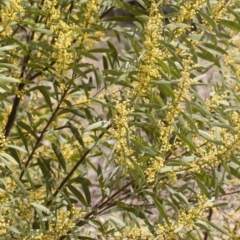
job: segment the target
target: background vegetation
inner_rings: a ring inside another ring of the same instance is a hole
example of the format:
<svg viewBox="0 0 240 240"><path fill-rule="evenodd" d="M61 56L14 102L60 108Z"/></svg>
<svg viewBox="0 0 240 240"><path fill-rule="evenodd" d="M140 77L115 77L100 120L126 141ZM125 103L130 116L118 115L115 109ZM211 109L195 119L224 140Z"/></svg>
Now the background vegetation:
<svg viewBox="0 0 240 240"><path fill-rule="evenodd" d="M42 239L46 240L81 239L157 239L161 240L188 239L240 239L239 227L240 129L240 64L240 30L239 1L184 0L172 1L150 0L125 1L113 0L0 0L0 129L0 239Z"/></svg>

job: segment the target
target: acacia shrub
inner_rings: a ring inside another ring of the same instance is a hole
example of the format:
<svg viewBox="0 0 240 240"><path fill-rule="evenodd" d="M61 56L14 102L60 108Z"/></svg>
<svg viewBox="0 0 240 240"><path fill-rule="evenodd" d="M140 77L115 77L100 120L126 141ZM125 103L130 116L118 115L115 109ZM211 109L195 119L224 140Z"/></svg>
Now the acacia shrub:
<svg viewBox="0 0 240 240"><path fill-rule="evenodd" d="M240 130L239 109L239 40L240 22L238 1L185 0L173 1L138 0L134 3L122 1L92 0L83 1L65 0L0 0L1 13L0 20L0 98L1 133L0 176L0 239L165 239L239 239L238 203ZM208 73L213 70L218 73L217 83L211 85L210 97L206 99L199 94L198 89L204 86L204 82L212 80ZM109 40L113 37L125 46L119 53L116 45ZM103 47L97 43L104 43Z"/></svg>

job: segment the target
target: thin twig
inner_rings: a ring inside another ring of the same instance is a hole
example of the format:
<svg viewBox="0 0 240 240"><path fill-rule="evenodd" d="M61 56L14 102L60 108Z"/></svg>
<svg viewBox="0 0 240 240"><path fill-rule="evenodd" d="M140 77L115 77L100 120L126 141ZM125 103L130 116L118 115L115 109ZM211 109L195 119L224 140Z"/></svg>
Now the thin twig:
<svg viewBox="0 0 240 240"><path fill-rule="evenodd" d="M93 147L86 151L83 155L75 165L72 169L63 180L55 191L52 196L52 199L47 202L46 206L50 206L54 198L56 197L60 190L62 190L65 185L72 176L77 169L80 165L86 158L89 153L94 149L97 143L93 146ZM98 138L101 139L105 133L106 132L102 132L99 136ZM105 129L109 129L111 127L111 123L110 125Z"/></svg>
<svg viewBox="0 0 240 240"><path fill-rule="evenodd" d="M106 200L103 203L102 200L102 199L94 206L92 211L85 215L84 219L91 219L93 218L93 214L102 208L109 204L109 202L114 200L115 197L122 193L122 191L126 189L128 187L133 183L133 180L131 181L125 185L120 189L118 190L111 196ZM83 226L83 225L87 223L85 222L82 220L75 224L79 227ZM65 237L71 233L71 231L70 230L67 234L60 237L59 240L63 240ZM110 205L108 205L112 207L117 203L110 203ZM99 204L101 201L102 203L99 205ZM107 210L106 208L105 210ZM102 214L102 211L101 212Z"/></svg>
<svg viewBox="0 0 240 240"><path fill-rule="evenodd" d="M23 169L22 170L20 175L19 180L21 180L24 174L25 170L28 166L30 162L31 161L34 154L43 138L44 134L47 130L50 125L55 117L60 107L60 106L64 99L70 87L70 84L67 89L64 92L55 110L48 121L41 134L37 139L37 140L33 148L31 153L28 158L25 164Z"/></svg>

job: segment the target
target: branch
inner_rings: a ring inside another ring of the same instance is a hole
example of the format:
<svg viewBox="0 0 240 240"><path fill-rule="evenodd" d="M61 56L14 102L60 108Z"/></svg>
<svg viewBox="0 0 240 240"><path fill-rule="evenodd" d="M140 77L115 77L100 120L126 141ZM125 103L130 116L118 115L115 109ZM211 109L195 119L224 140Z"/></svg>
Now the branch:
<svg viewBox="0 0 240 240"><path fill-rule="evenodd" d="M72 169L63 180L60 184L58 188L55 191L52 196L52 199L47 202L46 206L50 206L51 205L53 200L57 195L59 192L59 191L63 189L65 185L77 169L80 165L86 158L89 153L93 150L98 142L98 140L95 145L91 148L87 150L75 165ZM101 139L105 133L106 132L102 132L99 136L98 138ZM111 123L106 129L108 130L112 125Z"/></svg>
<svg viewBox="0 0 240 240"><path fill-rule="evenodd" d="M116 191L113 195L103 202L102 203L102 199L94 206L92 211L85 216L84 219L90 219L92 218L94 213L98 210L99 210L109 204L110 201L114 200L114 196L115 197L120 194L121 194L123 190L124 190L133 183L133 180L131 181L125 185L120 189ZM78 227L82 226L87 223L83 221L79 221L77 224ZM71 233L71 231L70 230L67 234L60 237L59 240L63 240L65 237ZM117 203L110 203L109 207L111 207L115 205ZM104 209L106 210L109 208ZM100 205L98 204L101 203ZM103 212L102 210L101 213Z"/></svg>
<svg viewBox="0 0 240 240"><path fill-rule="evenodd" d="M212 220L213 210L212 208L209 208L208 213L208 217L207 218L209 222ZM208 231L205 231L204 236L204 240L207 240L208 238L208 234L209 236ZM221 164L219 164L217 168L217 169L220 173L221 169Z"/></svg>
<svg viewBox="0 0 240 240"><path fill-rule="evenodd" d="M16 95L15 96L14 102L12 107L11 112L8 117L8 118L4 131L5 138L7 138L8 137L16 119L18 109L20 102L21 99ZM24 75L28 61L29 61L31 52L26 56L24 56L23 60L22 67L20 75L20 79L24 77ZM25 30L27 34L27 42L32 41L34 37L35 32L33 30L31 37L29 37L27 30L27 29L18 24L19 27L24 28L24 32ZM25 84L24 83L20 83L18 87L19 92L20 91L24 88ZM35 20L35 23L37 23L39 19L39 16L37 16ZM27 80L31 80L33 79L29 79L26 77ZM44 2L44 0L42 0L42 5Z"/></svg>
<svg viewBox="0 0 240 240"><path fill-rule="evenodd" d="M28 166L30 162L31 161L34 154L37 149L40 142L42 141L44 134L47 130L51 123L55 117L59 109L61 104L65 97L67 93L70 88L71 83L66 90L64 92L60 100L60 101L57 106L51 117L44 128L41 134L38 138L33 148L31 153L28 158L20 175L19 180L21 180L24 174L25 170Z"/></svg>

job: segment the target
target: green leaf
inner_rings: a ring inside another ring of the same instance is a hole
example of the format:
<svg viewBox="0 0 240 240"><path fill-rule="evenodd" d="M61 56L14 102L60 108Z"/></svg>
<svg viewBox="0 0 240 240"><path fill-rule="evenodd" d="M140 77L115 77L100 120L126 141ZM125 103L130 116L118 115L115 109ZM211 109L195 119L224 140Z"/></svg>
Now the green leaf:
<svg viewBox="0 0 240 240"><path fill-rule="evenodd" d="M187 207L188 206L190 205L187 199L182 193L178 192L174 192L174 194L173 192L174 196L180 200L180 202L184 203Z"/></svg>
<svg viewBox="0 0 240 240"><path fill-rule="evenodd" d="M15 150L17 149L10 148L9 151L10 152L12 157L18 162L19 165L21 162L19 158L19 157L18 153L19 155L18 151Z"/></svg>
<svg viewBox="0 0 240 240"><path fill-rule="evenodd" d="M195 179L197 183L199 188L201 189L201 193L205 194L210 200L211 196L211 195L208 190L204 184L204 180L199 178L195 175Z"/></svg>
<svg viewBox="0 0 240 240"><path fill-rule="evenodd" d="M34 139L37 139L37 135L36 134L34 130L33 132L33 129L28 125L24 122L22 121L17 122L18 125L25 130L26 130L26 133L24 131L23 134L29 133L30 134L36 138Z"/></svg>
<svg viewBox="0 0 240 240"><path fill-rule="evenodd" d="M140 21L141 23L145 23L148 22L149 18L149 16L145 15L140 15L136 16L136 19Z"/></svg>
<svg viewBox="0 0 240 240"><path fill-rule="evenodd" d="M66 163L62 154L59 148L54 144L52 144L52 148L60 164L66 173Z"/></svg>
<svg viewBox="0 0 240 240"><path fill-rule="evenodd" d="M12 174L11 177L16 183L18 185L19 189L21 189L24 194L28 193L27 192L24 185L23 184L18 178L17 176L16 178L16 176Z"/></svg>
<svg viewBox="0 0 240 240"><path fill-rule="evenodd" d="M42 86L38 86L37 88L41 93L43 96L45 100L45 101L50 109L52 111L53 111L52 106L53 105L50 98L49 93L49 88Z"/></svg>
<svg viewBox="0 0 240 240"><path fill-rule="evenodd" d="M200 220L196 220L195 225L201 227L199 228L204 229L208 231L211 229L209 225L204 221L199 219Z"/></svg>
<svg viewBox="0 0 240 240"><path fill-rule="evenodd" d="M43 177L46 179L47 183L48 183L51 178L50 169L49 164L47 164L47 160L46 160L42 158L39 158L37 159L38 165L40 168L42 172Z"/></svg>
<svg viewBox="0 0 240 240"><path fill-rule="evenodd" d="M216 23L210 16L201 11L199 11L200 16L213 28L214 32L218 32L218 27L217 29Z"/></svg>
<svg viewBox="0 0 240 240"><path fill-rule="evenodd" d="M201 136L207 140L212 142L216 144L222 145L224 144L220 141L213 139L211 135L205 131L199 129L198 132Z"/></svg>
<svg viewBox="0 0 240 240"><path fill-rule="evenodd" d="M111 123L108 121L101 121L94 123L85 128L84 131L85 132L91 131L97 129L105 128Z"/></svg>
<svg viewBox="0 0 240 240"><path fill-rule="evenodd" d="M218 224L216 224L211 221L207 221L207 223L217 230L226 235L227 237L228 233L228 232Z"/></svg>
<svg viewBox="0 0 240 240"><path fill-rule="evenodd" d="M233 14L236 19L240 25L240 17L238 13L237 12L233 12L235 11L229 7L228 6L228 11Z"/></svg>
<svg viewBox="0 0 240 240"><path fill-rule="evenodd" d="M37 209L41 211L42 212L46 213L48 215L52 215L51 211L46 207L40 204L35 202L33 202L29 203Z"/></svg>
<svg viewBox="0 0 240 240"><path fill-rule="evenodd" d="M21 234L22 236L22 232L21 232L17 229L13 227L6 225L6 229L7 229L12 232L17 234Z"/></svg>
<svg viewBox="0 0 240 240"><path fill-rule="evenodd" d="M5 83L18 83L21 81L15 78L9 77L8 77L1 75L0 76L0 82Z"/></svg>
<svg viewBox="0 0 240 240"><path fill-rule="evenodd" d="M214 195L215 199L218 199L219 190L218 186L219 184L218 179L216 175L216 171L218 171L214 168L212 168L212 187L213 187L215 191L214 190Z"/></svg>
<svg viewBox="0 0 240 240"><path fill-rule="evenodd" d="M235 177L240 179L240 165L235 163L236 162L231 162L228 164L229 170L227 169L230 173L231 175L235 176Z"/></svg>
<svg viewBox="0 0 240 240"><path fill-rule="evenodd" d="M207 5L207 9L210 15L213 15L213 13L211 5L210 0L208 0L206 1Z"/></svg>
<svg viewBox="0 0 240 240"><path fill-rule="evenodd" d="M212 126L215 126L228 129L234 132L235 131L234 127L231 126L225 123L218 122L214 121L210 122L211 127Z"/></svg>
<svg viewBox="0 0 240 240"><path fill-rule="evenodd" d="M94 69L93 71L97 85L97 89L101 89L99 88L102 87L103 78L102 73L99 69Z"/></svg>
<svg viewBox="0 0 240 240"><path fill-rule="evenodd" d="M189 138L183 135L184 134L176 133L176 135L177 135L179 139L181 139L183 143L184 143L188 146L190 150L195 151L193 152L197 151L196 147L192 139L187 139Z"/></svg>
<svg viewBox="0 0 240 240"><path fill-rule="evenodd" d="M96 240L96 238L86 237L87 236L81 237L83 236L78 236L78 239L87 240Z"/></svg>
<svg viewBox="0 0 240 240"><path fill-rule="evenodd" d="M217 66L220 68L221 68L221 64L220 64L218 59L211 53L203 48L199 46L198 48L202 51L201 52L197 52L198 57L199 57L205 60L212 62Z"/></svg>
<svg viewBox="0 0 240 240"><path fill-rule="evenodd" d="M195 50L195 48L187 38L185 38L187 37L183 38L185 43L186 43L186 45L190 48L190 52L192 56L193 61L196 63L198 63L198 59L197 54Z"/></svg>
<svg viewBox="0 0 240 240"><path fill-rule="evenodd" d="M162 60L158 58L156 58L157 62L162 68L164 71L165 72L169 75L170 74L170 70L168 64L165 64L167 63Z"/></svg>
<svg viewBox="0 0 240 240"><path fill-rule="evenodd" d="M175 96L174 91L169 86L165 85L159 85L159 87L161 94L164 94L165 96L169 96L173 98L174 100Z"/></svg>
<svg viewBox="0 0 240 240"><path fill-rule="evenodd" d="M103 60L103 66L106 71L109 67L108 68L108 63L107 59L104 55L102 56ZM99 84L98 83L98 85L99 85Z"/></svg>
<svg viewBox="0 0 240 240"><path fill-rule="evenodd" d="M182 112L182 116L183 115L185 120L189 123L190 126L195 133L198 133L198 130L190 114L186 112Z"/></svg>
<svg viewBox="0 0 240 240"><path fill-rule="evenodd" d="M212 207L213 205L214 208L217 207L215 208L220 207L228 206L229 203L227 202L221 202L217 203L213 203Z"/></svg>
<svg viewBox="0 0 240 240"><path fill-rule="evenodd" d="M28 54L29 51L25 43L21 41L14 37L9 37L8 40L10 42L16 43L20 48L21 46L21 50L25 51L21 54L25 55ZM1 47L0 50L1 52Z"/></svg>
<svg viewBox="0 0 240 240"><path fill-rule="evenodd" d="M235 22L233 21L225 20L221 19L220 21L219 19L219 24L225 26L230 29L238 32L240 31L240 23Z"/></svg>
<svg viewBox="0 0 240 240"><path fill-rule="evenodd" d="M14 69L17 70L20 68L12 64L4 63L0 63L0 68Z"/></svg>
<svg viewBox="0 0 240 240"><path fill-rule="evenodd" d="M228 54L225 50L218 46L214 44L210 43L204 43L203 46L204 46L214 51L214 52L228 55Z"/></svg>
<svg viewBox="0 0 240 240"><path fill-rule="evenodd" d="M6 147L13 148L22 152L27 153L26 149L22 148L24 147L20 147L13 145L6 145L8 146Z"/></svg>
<svg viewBox="0 0 240 240"><path fill-rule="evenodd" d="M171 28L169 29L176 28L188 28L191 26L189 24L183 23L169 23L171 24L167 24L166 28Z"/></svg>
<svg viewBox="0 0 240 240"><path fill-rule="evenodd" d="M165 220L169 223L169 221L168 216L164 207L165 206L161 204L160 201L155 198L153 198L154 203L157 208L159 212L162 216L162 218L163 216Z"/></svg>
<svg viewBox="0 0 240 240"><path fill-rule="evenodd" d="M68 122L68 124L72 132L72 133L76 139L83 148L85 148L85 146L81 136L78 131L76 127L75 129L75 126L70 122Z"/></svg>
<svg viewBox="0 0 240 240"><path fill-rule="evenodd" d="M90 52L86 52L84 51L78 50L78 53L83 56L90 59L98 61L98 58L94 56L95 55L88 53Z"/></svg>
<svg viewBox="0 0 240 240"><path fill-rule="evenodd" d="M84 188L84 186L88 186L91 185L91 181L89 179L81 177L82 176L77 176L79 177L74 178L69 181L70 184L75 183L79 183L83 186L81 187ZM90 195L90 197L89 200L91 197ZM87 194L89 194L88 192Z"/></svg>
<svg viewBox="0 0 240 240"><path fill-rule="evenodd" d="M9 45L1 47L0 46L0 51L6 51L11 50L19 46L17 45Z"/></svg>
<svg viewBox="0 0 240 240"><path fill-rule="evenodd" d="M118 55L118 52L113 44L109 41L107 41L107 43L109 47L111 50L111 52L117 55Z"/></svg>
<svg viewBox="0 0 240 240"><path fill-rule="evenodd" d="M77 73L81 78L88 79L87 74L84 72L78 67L74 65L69 65L69 69L72 69L75 74ZM76 81L80 78L76 78L75 81Z"/></svg>
<svg viewBox="0 0 240 240"><path fill-rule="evenodd" d="M112 53L113 52L112 49L106 48L96 48L92 49L88 52L95 53Z"/></svg>
<svg viewBox="0 0 240 240"><path fill-rule="evenodd" d="M18 133L21 138L24 145L28 153L29 149L28 151L28 146L27 137L25 136L24 135L20 127L18 126L16 126L17 128Z"/></svg>
<svg viewBox="0 0 240 240"><path fill-rule="evenodd" d="M10 172L14 172L14 170L12 164L10 162L0 155L0 166L4 166L4 167L7 173L7 169L9 169Z"/></svg>
<svg viewBox="0 0 240 240"><path fill-rule="evenodd" d="M88 182L86 181L85 180L82 184L82 188L85 195L85 198L88 204L89 207L91 203L91 194L89 188L89 184L85 184Z"/></svg>
<svg viewBox="0 0 240 240"><path fill-rule="evenodd" d="M140 181L139 176L143 182L145 181L145 177L144 173L142 169L137 162L134 161L136 160L131 160L131 162L133 165L134 169L134 173L136 177L140 187L142 184L142 183L138 181L139 179Z"/></svg>
<svg viewBox="0 0 240 240"><path fill-rule="evenodd" d="M75 114L75 115L85 119L86 117L86 113L83 111L78 109L70 108L65 108L63 109L58 112L58 116L60 116L62 114L70 113Z"/></svg>
<svg viewBox="0 0 240 240"><path fill-rule="evenodd" d="M39 32L50 36L53 35L53 31L49 30L50 29L38 28L33 28L32 30L36 32Z"/></svg>
<svg viewBox="0 0 240 240"><path fill-rule="evenodd" d="M90 206L89 205L88 202L87 202L82 194L78 189L73 186L73 185L70 184L67 186L68 188L79 201L86 207Z"/></svg>
<svg viewBox="0 0 240 240"><path fill-rule="evenodd" d="M19 163L10 155L4 152L3 151L0 155L10 162L16 165L19 165Z"/></svg>

